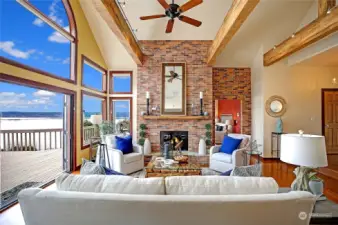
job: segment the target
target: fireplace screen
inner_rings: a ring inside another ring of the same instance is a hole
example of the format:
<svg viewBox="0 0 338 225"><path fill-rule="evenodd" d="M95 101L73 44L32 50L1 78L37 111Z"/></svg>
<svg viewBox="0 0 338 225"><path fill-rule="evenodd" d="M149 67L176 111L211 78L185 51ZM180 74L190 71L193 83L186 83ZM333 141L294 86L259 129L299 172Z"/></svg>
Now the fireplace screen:
<svg viewBox="0 0 338 225"><path fill-rule="evenodd" d="M188 132L186 131L161 131L160 134L160 142L161 146L162 146L167 143L168 143L172 144L173 150L183 151L187 151L188 149Z"/></svg>

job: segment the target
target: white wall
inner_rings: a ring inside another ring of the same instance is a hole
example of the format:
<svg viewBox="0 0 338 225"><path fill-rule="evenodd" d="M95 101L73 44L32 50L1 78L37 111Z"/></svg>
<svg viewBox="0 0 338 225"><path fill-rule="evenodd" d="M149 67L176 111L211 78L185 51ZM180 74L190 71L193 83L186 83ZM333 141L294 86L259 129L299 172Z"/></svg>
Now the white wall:
<svg viewBox="0 0 338 225"><path fill-rule="evenodd" d="M301 129L310 134L317 134L321 135L321 89L324 88L338 88L338 87L332 84L332 78L338 76L338 67L324 67L294 66L290 67L281 62L280 62L264 69L264 103L271 95L278 95L284 98L287 103L287 110L283 118L282 116L284 132L289 133L296 133ZM264 148L263 157L270 157L271 145L271 132L275 131L276 118L270 117L264 110Z"/></svg>

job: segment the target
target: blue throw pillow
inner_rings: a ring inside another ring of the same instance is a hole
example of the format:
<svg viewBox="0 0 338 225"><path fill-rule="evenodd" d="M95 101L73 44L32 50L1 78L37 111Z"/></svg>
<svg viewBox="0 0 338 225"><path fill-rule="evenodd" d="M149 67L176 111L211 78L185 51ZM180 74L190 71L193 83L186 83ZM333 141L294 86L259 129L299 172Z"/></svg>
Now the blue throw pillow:
<svg viewBox="0 0 338 225"><path fill-rule="evenodd" d="M230 154L230 155L237 149L240 144L242 140L243 139L238 139L227 136L224 136L224 138L220 149L220 153L221 152L228 154Z"/></svg>
<svg viewBox="0 0 338 225"><path fill-rule="evenodd" d="M220 174L220 176L230 176L232 171L232 169L229 170Z"/></svg>
<svg viewBox="0 0 338 225"><path fill-rule="evenodd" d="M125 176L125 174L118 172L103 166L104 171L105 169L105 174L108 175L120 175Z"/></svg>
<svg viewBox="0 0 338 225"><path fill-rule="evenodd" d="M124 137L120 137L116 136L116 147L117 149L122 151L124 155L125 154L128 154L133 152L132 136L128 135L130 136Z"/></svg>

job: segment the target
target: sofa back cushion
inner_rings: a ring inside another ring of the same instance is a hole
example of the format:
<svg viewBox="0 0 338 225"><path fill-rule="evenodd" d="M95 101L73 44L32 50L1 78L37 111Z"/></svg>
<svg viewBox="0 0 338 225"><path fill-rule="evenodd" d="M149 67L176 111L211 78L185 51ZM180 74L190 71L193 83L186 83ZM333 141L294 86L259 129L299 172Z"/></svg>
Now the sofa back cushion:
<svg viewBox="0 0 338 225"><path fill-rule="evenodd" d="M162 177L156 178L135 178L128 176L112 175L108 176L102 175L71 175L65 173L56 179L57 190L67 191L88 192L110 193L129 194L159 195L164 195L165 193L164 179Z"/></svg>
<svg viewBox="0 0 338 225"><path fill-rule="evenodd" d="M310 192L294 192L282 194L252 195L195 196L151 195L135 195L121 194L70 192L54 190L46 190L30 188L24 190L19 193L18 197L25 221L26 225L105 225L109 224L120 225L179 225L183 224L206 225L206 224L215 225L308 225L311 218L309 215L312 211L315 202L315 198Z"/></svg>
<svg viewBox="0 0 338 225"><path fill-rule="evenodd" d="M264 177L237 177L215 176L175 176L171 177L166 177L165 180L166 195L239 195L262 194L269 194L278 192L278 185L276 181L272 178Z"/></svg>

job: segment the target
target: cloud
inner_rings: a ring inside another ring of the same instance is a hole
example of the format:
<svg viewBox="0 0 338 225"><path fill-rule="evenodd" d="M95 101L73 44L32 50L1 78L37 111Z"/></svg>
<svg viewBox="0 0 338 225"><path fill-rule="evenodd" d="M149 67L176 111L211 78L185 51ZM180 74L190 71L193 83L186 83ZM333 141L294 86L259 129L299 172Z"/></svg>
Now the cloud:
<svg viewBox="0 0 338 225"><path fill-rule="evenodd" d="M40 90L33 93L34 98L32 99L28 99L25 93L5 92L0 92L0 108L8 108L19 109L31 107L36 107L40 105L44 105L45 107L50 106L54 106L56 105L51 97L55 96L55 93L47 91L41 90Z"/></svg>
<svg viewBox="0 0 338 225"><path fill-rule="evenodd" d="M48 61L55 62L60 62L63 60L60 58L56 58L52 56L48 55L50 56L46 56L46 60Z"/></svg>
<svg viewBox="0 0 338 225"><path fill-rule="evenodd" d="M70 58L69 57L65 59L62 61L62 64L69 64L70 62Z"/></svg>
<svg viewBox="0 0 338 225"><path fill-rule="evenodd" d="M56 31L52 33L48 38L48 39L50 42L63 43L61 44L65 43L69 43L69 40L66 38L60 33ZM69 31L69 26L64 27L65 30L68 31Z"/></svg>
<svg viewBox="0 0 338 225"><path fill-rule="evenodd" d="M52 97L56 95L55 93L43 90L39 90L35 92L34 91L33 96L38 97Z"/></svg>
<svg viewBox="0 0 338 225"><path fill-rule="evenodd" d="M33 53L37 51L33 49L25 51L20 50L16 48L13 47L15 46L14 42L10 41L3 41L5 42L0 42L0 50L1 50L6 53L12 56L17 58L28 59L32 53L33 55Z"/></svg>
<svg viewBox="0 0 338 225"><path fill-rule="evenodd" d="M23 108L22 105L25 105L25 100L26 94L22 93L8 92L0 92L0 107L4 107L9 108L19 106L19 108Z"/></svg>
<svg viewBox="0 0 338 225"><path fill-rule="evenodd" d="M44 24L44 20L43 22L40 18L36 18L33 22L33 24L39 27L42 27Z"/></svg>
<svg viewBox="0 0 338 225"><path fill-rule="evenodd" d="M52 19L53 21L62 26L63 25L63 21L58 15L58 11L60 10L60 6L59 8L58 3L62 0L54 0L50 6L49 7L49 13L48 17Z"/></svg>
<svg viewBox="0 0 338 225"><path fill-rule="evenodd" d="M14 92L0 92L0 99L2 98L11 97L22 98L26 96L26 95L27 94L23 93L18 94Z"/></svg>

